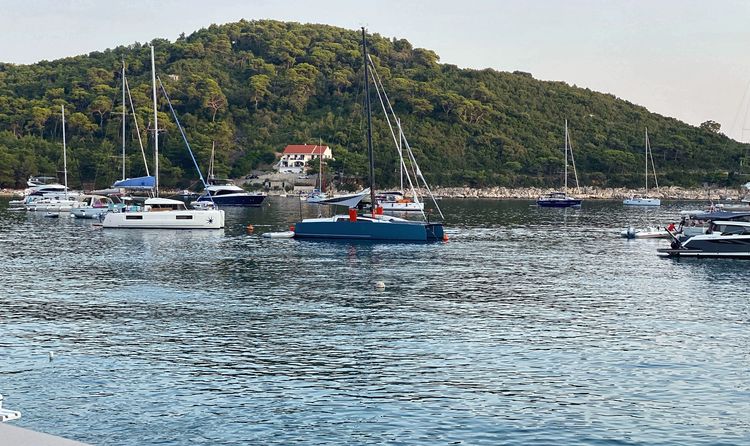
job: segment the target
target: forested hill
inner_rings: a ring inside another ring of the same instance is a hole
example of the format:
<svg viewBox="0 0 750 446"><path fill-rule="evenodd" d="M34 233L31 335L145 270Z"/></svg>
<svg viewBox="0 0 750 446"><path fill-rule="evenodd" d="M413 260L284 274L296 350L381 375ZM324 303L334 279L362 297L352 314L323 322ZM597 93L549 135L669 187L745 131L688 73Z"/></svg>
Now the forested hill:
<svg viewBox="0 0 750 446"><path fill-rule="evenodd" d="M428 180L434 185L504 186L559 185L563 163L563 122L568 120L579 176L584 184L601 186L642 185L644 130L648 126L656 167L662 183L690 186L706 182L734 185L746 147L718 133L711 125L694 127L612 96L558 82L536 81L529 73L463 69L441 63L431 50L415 48L406 40L388 39L375 34L368 37L373 59ZM211 26L172 42L154 39L157 72L165 84L203 169L207 164L213 140L217 149L217 174L239 176L257 167L268 167L285 145L322 142L332 147L336 159L330 170L364 177L366 170L363 113L363 76L359 32L323 25L306 25L263 20ZM66 107L70 178L75 182L105 186L120 177L121 126L120 69L123 58L143 139L152 125L149 46L137 43L86 55L28 65L0 64L0 187L22 186L28 175L58 172L62 167L60 104ZM161 182L165 186L184 186L198 178L163 98L160 107ZM377 102L373 102L378 183L396 183L396 152ZM143 164L131 116L127 120L128 177L143 174Z"/></svg>

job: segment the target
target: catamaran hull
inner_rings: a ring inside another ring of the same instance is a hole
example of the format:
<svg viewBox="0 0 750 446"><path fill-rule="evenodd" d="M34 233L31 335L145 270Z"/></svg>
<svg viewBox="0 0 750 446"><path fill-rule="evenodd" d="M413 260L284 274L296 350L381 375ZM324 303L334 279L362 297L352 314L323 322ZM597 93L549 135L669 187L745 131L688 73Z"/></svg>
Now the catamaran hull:
<svg viewBox="0 0 750 446"><path fill-rule="evenodd" d="M106 213L102 224L102 228L143 229L222 229L225 225L224 210L179 210L177 211L157 211L135 212Z"/></svg>
<svg viewBox="0 0 750 446"><path fill-rule="evenodd" d="M216 205L221 206L257 207L261 206L265 199L265 195L235 194L214 196L213 201ZM212 202L211 198L206 196L202 196L196 201L201 202Z"/></svg>
<svg viewBox="0 0 750 446"><path fill-rule="evenodd" d="M310 239L372 240L383 241L412 241L417 242L440 241L444 239L443 223L408 222L336 221L326 221L306 222L302 221L297 223L294 230L295 238Z"/></svg>

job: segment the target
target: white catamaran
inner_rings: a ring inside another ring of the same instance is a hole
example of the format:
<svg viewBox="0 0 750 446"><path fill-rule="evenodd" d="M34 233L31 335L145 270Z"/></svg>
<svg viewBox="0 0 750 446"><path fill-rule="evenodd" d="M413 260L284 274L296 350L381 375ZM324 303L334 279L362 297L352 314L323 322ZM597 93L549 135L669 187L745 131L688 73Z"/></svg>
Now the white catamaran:
<svg viewBox="0 0 750 446"><path fill-rule="evenodd" d="M219 229L224 227L225 223L224 211L217 209L187 209L185 203L181 201L163 198L159 198L158 132L157 105L157 93L154 57L154 49L152 45L151 52L153 99L154 115L154 141L155 145L154 166L154 193L155 197L146 199L142 210L129 212L124 209L123 212L113 212L105 214L102 224L103 228L167 229ZM186 144L187 140L162 84L161 86L169 105L178 126ZM200 170L197 169L202 182L206 185Z"/></svg>

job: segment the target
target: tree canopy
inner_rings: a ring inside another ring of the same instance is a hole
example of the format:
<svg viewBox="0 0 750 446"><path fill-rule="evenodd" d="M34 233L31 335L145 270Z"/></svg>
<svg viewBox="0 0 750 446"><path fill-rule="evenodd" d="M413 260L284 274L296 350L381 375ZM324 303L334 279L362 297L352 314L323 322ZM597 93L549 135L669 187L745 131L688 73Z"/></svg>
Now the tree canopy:
<svg viewBox="0 0 750 446"><path fill-rule="evenodd" d="M639 186L642 179L643 131L647 126L661 183L692 186L705 182L734 184L748 146L725 137L711 120L697 128L609 95L559 82L535 80L531 73L465 69L440 63L437 53L412 46L407 40L369 35L370 54L425 175L435 185L502 186L560 185L563 166L563 122L567 118L581 182L601 186ZM201 165L207 167L212 144L216 146L216 175L241 176L256 168L270 166L285 145L323 142L331 147L337 160L329 165L344 175L366 177L366 149L363 114L363 75L359 32L335 27L264 20L212 25L172 42L155 38L156 66ZM65 105L72 184L104 187L120 176L121 127L120 68L124 60L135 109L126 119L127 171L130 176L145 174L133 119L137 119L143 140L151 141L153 112L151 108L150 50L147 44L136 43L94 53L28 65L0 64L0 187L21 187L29 175L54 173L62 168L60 105ZM185 187L197 178L178 131L161 97L159 116L161 185ZM373 119L378 183L384 187L398 183L397 153L378 102L373 94Z"/></svg>

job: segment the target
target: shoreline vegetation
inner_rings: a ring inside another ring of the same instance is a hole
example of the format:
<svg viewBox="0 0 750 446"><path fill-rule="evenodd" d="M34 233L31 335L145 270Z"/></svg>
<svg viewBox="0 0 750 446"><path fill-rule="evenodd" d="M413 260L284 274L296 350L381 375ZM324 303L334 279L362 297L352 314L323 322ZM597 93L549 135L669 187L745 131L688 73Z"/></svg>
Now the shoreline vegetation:
<svg viewBox="0 0 750 446"><path fill-rule="evenodd" d="M557 190L552 188L512 188L500 187L480 188L458 187L438 187L431 190L434 196L444 198L536 200L540 196ZM660 187L659 192L649 191L649 196L656 197L666 200L692 200L701 201L738 200L742 199L747 191L741 188L686 188L674 186ZM569 189L569 195L579 198L594 200L621 200L635 195L642 194L643 190L623 188L612 188L582 187L579 194ZM9 197L23 195L23 190L5 189L0 189L0 196ZM268 196L279 196L283 194L290 196L297 194L281 191L270 190ZM164 191L164 196L175 194L179 191ZM424 195L426 191L420 189L420 194Z"/></svg>

